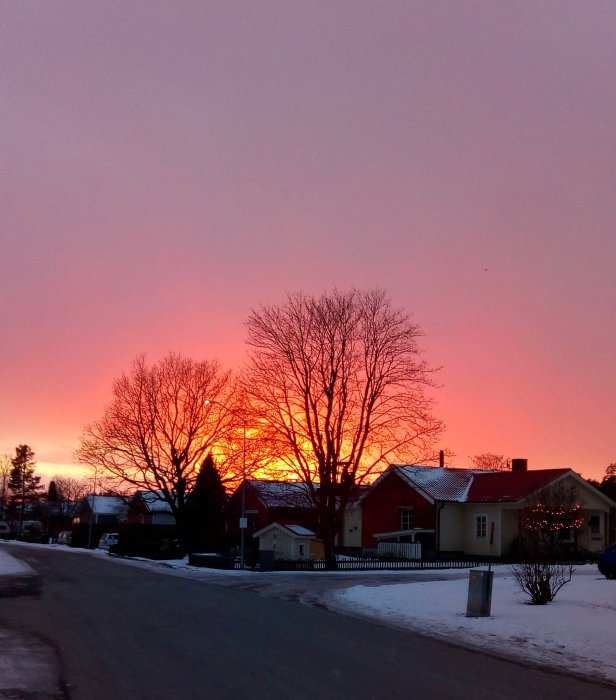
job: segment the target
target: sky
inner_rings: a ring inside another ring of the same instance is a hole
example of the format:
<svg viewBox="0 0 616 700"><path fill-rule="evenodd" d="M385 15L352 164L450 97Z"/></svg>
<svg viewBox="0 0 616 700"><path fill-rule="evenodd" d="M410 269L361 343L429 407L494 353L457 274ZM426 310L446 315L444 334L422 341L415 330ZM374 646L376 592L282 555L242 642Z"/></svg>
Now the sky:
<svg viewBox="0 0 616 700"><path fill-rule="evenodd" d="M469 466L472 455L488 452L529 459L529 468L567 466L596 479L616 457L613 424L616 407L615 345L616 261L616 4L609 2L352 2L116 1L83 3L22 1L0 3L0 262L0 454L13 454L18 443L31 445L42 474L81 474L73 456L84 426L102 416L113 382L143 352L153 363L171 351L237 368L245 358L245 318L259 304L282 303L287 293L380 288L423 329L424 358L439 370L435 415L447 425L440 446L455 453L451 466Z"/></svg>

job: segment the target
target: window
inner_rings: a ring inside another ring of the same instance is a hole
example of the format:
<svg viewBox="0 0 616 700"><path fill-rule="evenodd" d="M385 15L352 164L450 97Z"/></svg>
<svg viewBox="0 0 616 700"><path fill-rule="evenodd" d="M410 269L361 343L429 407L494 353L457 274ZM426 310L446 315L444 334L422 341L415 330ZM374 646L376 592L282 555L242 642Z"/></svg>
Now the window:
<svg viewBox="0 0 616 700"><path fill-rule="evenodd" d="M601 539L601 514L597 513L593 513L590 517L589 522L590 535L594 539Z"/></svg>
<svg viewBox="0 0 616 700"><path fill-rule="evenodd" d="M404 531L413 529L415 524L414 511L414 507L405 507L400 509L401 523L400 530Z"/></svg>
<svg viewBox="0 0 616 700"><path fill-rule="evenodd" d="M303 544L299 544L299 556L302 557L305 555L305 545Z"/></svg>
<svg viewBox="0 0 616 700"><path fill-rule="evenodd" d="M487 519L488 519L486 514L477 514L475 517L475 536L478 538L485 538L487 535Z"/></svg>

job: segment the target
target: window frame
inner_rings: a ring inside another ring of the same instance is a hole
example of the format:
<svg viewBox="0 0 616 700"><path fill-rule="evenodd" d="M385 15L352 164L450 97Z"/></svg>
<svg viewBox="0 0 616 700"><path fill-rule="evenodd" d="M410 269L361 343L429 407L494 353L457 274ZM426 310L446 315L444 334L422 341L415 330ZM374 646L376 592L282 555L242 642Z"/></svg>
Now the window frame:
<svg viewBox="0 0 616 700"><path fill-rule="evenodd" d="M488 513L475 513L474 530L476 539L486 539L488 536Z"/></svg>
<svg viewBox="0 0 616 700"><path fill-rule="evenodd" d="M588 522L589 532L591 539L601 540L603 536L603 520L602 513L598 512L591 512ZM597 523L595 526L592 521L596 519Z"/></svg>
<svg viewBox="0 0 616 700"><path fill-rule="evenodd" d="M409 531L415 529L415 506L403 506L399 508L400 522L400 531Z"/></svg>

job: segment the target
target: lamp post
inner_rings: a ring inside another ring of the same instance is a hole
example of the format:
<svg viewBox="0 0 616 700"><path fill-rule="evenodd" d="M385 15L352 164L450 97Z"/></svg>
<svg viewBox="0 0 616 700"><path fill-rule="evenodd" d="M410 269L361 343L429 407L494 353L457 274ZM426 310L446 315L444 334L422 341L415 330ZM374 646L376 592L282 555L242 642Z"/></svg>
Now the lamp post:
<svg viewBox="0 0 616 700"><path fill-rule="evenodd" d="M245 567L245 530L247 529L246 506L245 500L246 462L247 423L245 417L240 414L236 411L228 408L219 402L214 400L206 400L204 404L215 404L234 415L242 421L243 430L242 449L242 472L241 495L241 508L239 521L240 535L240 568L242 571Z"/></svg>
<svg viewBox="0 0 616 700"><path fill-rule="evenodd" d="M241 496L240 536L240 569L244 570L245 535L245 531L247 527L247 523L245 503L245 492L246 470L246 421L244 417L240 416L243 424L243 437L242 460L242 473Z"/></svg>
<svg viewBox="0 0 616 700"><path fill-rule="evenodd" d="M89 518L88 539L88 549L90 549L92 545L93 518L95 520L96 516L95 513L97 477L97 467L95 467L94 474L92 502L91 510Z"/></svg>

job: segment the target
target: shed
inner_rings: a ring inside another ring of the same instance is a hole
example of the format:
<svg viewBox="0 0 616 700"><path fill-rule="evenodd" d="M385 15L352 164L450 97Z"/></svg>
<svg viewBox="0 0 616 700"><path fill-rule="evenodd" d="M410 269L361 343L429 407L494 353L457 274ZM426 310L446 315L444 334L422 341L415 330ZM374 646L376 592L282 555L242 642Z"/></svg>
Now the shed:
<svg viewBox="0 0 616 700"><path fill-rule="evenodd" d="M301 559L321 557L323 553L322 541L318 539L313 531L295 523L286 523L274 522L254 533L253 538L258 539L260 551L270 550L274 552L275 559Z"/></svg>

